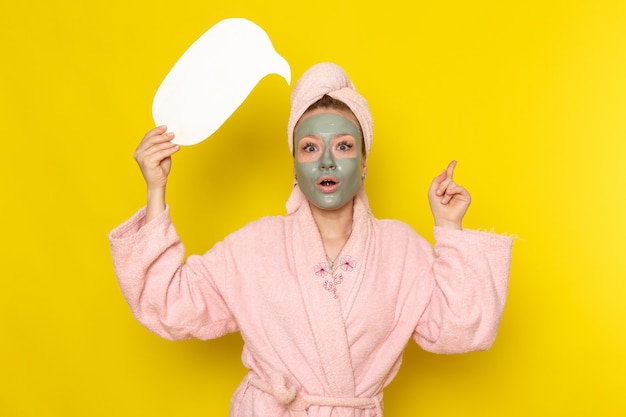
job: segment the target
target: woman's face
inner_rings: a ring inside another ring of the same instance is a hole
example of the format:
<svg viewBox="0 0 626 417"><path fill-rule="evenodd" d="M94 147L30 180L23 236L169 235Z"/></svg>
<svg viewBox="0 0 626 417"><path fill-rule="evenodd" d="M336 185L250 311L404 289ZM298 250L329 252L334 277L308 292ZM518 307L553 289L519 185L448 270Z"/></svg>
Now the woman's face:
<svg viewBox="0 0 626 417"><path fill-rule="evenodd" d="M294 134L295 172L300 189L312 204L322 209L331 210L340 208L353 199L362 184L362 177L365 164L362 149L362 139L357 120L350 112L335 109L321 108L305 114L296 126Z"/></svg>

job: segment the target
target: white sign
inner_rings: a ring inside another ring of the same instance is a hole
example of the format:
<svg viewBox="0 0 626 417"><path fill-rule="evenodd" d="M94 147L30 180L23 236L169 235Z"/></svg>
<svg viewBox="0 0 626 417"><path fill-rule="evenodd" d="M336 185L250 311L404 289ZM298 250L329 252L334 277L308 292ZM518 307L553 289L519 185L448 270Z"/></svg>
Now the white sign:
<svg viewBox="0 0 626 417"><path fill-rule="evenodd" d="M261 79L270 74L279 74L290 84L291 74L288 62L275 51L268 35L257 25L245 19L240 18L224 19L212 27L190 46L175 64L162 82L154 97L152 112L156 125L167 125L169 131L175 134L174 143L182 145L192 145L203 141L215 132L235 111L242 103Z"/></svg>

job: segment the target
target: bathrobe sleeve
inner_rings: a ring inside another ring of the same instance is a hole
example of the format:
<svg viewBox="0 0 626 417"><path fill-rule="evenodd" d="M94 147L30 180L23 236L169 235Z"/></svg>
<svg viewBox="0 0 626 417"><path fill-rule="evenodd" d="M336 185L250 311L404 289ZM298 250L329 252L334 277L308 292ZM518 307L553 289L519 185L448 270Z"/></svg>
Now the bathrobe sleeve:
<svg viewBox="0 0 626 417"><path fill-rule="evenodd" d="M435 227L434 260L428 274L432 274L432 293L414 334L414 338L423 349L437 353L459 353L488 349L494 342L505 303L508 283L511 255L512 238L500 235L470 230L454 230Z"/></svg>
<svg viewBox="0 0 626 417"><path fill-rule="evenodd" d="M145 219L145 207L128 220L113 230L109 235L115 271L123 294L137 320L150 330L162 337L172 340L194 338L204 339L215 338L238 330L237 325L221 294L223 280L226 275L225 263L219 262L220 250L215 250L208 262L198 255L191 256L183 263L185 251L172 223L168 208L158 217L146 224Z"/></svg>

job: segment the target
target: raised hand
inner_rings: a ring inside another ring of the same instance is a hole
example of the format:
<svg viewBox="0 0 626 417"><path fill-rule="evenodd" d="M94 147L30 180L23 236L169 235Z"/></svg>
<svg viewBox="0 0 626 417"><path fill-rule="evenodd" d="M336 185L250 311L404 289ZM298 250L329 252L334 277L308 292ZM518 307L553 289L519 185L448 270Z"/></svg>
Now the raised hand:
<svg viewBox="0 0 626 417"><path fill-rule="evenodd" d="M166 126L159 126L146 133L146 134L134 152L134 157L140 168L147 186L148 198L146 218L146 223L156 216L165 209L165 190L169 173L171 169L171 156L179 150L179 146L171 142L174 137L173 133L166 133Z"/></svg>
<svg viewBox="0 0 626 417"><path fill-rule="evenodd" d="M465 188L455 183L453 179L454 170L457 162L453 160L441 174L434 178L428 192L429 203L435 222L436 226L446 227L458 229L462 229L462 220L471 202L471 196Z"/></svg>

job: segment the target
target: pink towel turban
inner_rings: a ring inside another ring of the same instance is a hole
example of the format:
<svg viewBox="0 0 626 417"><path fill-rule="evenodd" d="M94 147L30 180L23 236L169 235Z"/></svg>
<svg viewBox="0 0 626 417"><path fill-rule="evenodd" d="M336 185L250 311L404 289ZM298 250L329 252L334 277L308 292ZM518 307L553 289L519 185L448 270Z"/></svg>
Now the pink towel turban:
<svg viewBox="0 0 626 417"><path fill-rule="evenodd" d="M319 63L308 69L301 77L295 85L291 95L291 111L288 126L288 135L290 151L293 155L293 136L295 125L307 109L314 103L326 95L343 102L351 109L359 122L363 133L366 155L370 153L373 137L373 124L371 114L367 102L355 89L353 84L341 67L332 63Z"/></svg>
<svg viewBox="0 0 626 417"><path fill-rule="evenodd" d="M331 63L319 63L307 70L301 77L295 85L291 95L291 111L288 126L289 147L293 155L293 136L295 125L309 107L325 95L341 101L349 107L356 117L360 124L365 145L366 155L369 155L373 138L373 123L367 102L361 95L357 93L354 86L341 67ZM295 183L292 192L287 202L287 212L292 215L307 199ZM357 194L369 210L369 204L362 185Z"/></svg>

